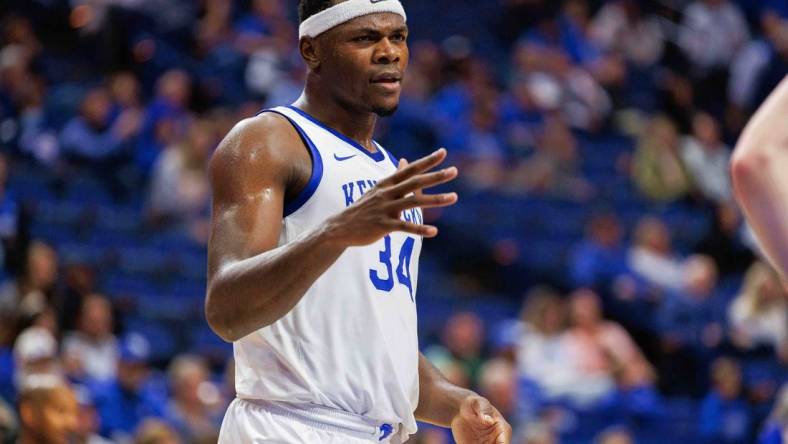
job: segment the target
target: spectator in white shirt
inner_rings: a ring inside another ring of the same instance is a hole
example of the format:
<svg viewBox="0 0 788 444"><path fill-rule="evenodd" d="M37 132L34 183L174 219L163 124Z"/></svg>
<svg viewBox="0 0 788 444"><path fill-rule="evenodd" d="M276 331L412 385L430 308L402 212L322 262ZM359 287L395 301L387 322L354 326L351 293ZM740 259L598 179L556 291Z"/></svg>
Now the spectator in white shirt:
<svg viewBox="0 0 788 444"><path fill-rule="evenodd" d="M704 112L698 112L693 119L693 134L682 139L680 153L683 161L692 178L695 186L704 197L714 202L721 203L729 201L732 197L729 169L730 155L730 149L721 140L718 122L710 115Z"/></svg>
<svg viewBox="0 0 788 444"><path fill-rule="evenodd" d="M749 33L745 17L739 8L728 0L699 0L690 4L684 12L684 17L679 35L679 44L695 67L701 71L706 71L729 66L737 52L749 41Z"/></svg>
<svg viewBox="0 0 788 444"><path fill-rule="evenodd" d="M113 333L113 320L110 302L101 295L93 294L83 299L77 330L67 334L63 341L63 351L64 361L70 374L77 378L87 378L99 381L105 381L115 377L119 352L117 340Z"/></svg>

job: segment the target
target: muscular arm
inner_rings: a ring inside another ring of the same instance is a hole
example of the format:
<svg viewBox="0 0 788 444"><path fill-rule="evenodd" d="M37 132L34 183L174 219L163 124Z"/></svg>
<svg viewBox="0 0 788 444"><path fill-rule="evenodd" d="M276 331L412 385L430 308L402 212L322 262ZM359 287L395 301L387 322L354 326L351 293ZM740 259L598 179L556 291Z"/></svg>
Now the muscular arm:
<svg viewBox="0 0 788 444"><path fill-rule="evenodd" d="M757 236L764 253L785 279L788 277L788 79L786 77L757 112L745 129L737 145L732 162L732 173L736 196Z"/></svg>
<svg viewBox="0 0 788 444"><path fill-rule="evenodd" d="M469 390L451 384L421 353L419 359L419 403L415 413L416 418L421 421L444 427L451 427L455 439L459 444L474 443L481 443L510 444L512 431L511 427L496 408L490 404L488 400Z"/></svg>
<svg viewBox="0 0 788 444"><path fill-rule="evenodd" d="M415 413L416 418L420 421L444 427L450 427L453 418L459 414L461 404L467 397L477 395L473 392L451 384L429 361L426 357L420 354L419 359L419 403Z"/></svg>
<svg viewBox="0 0 788 444"><path fill-rule="evenodd" d="M411 193L422 188L447 182L456 177L456 169L452 168L425 174L445 159L446 151L441 150L406 167L381 182L353 205L301 238L278 248L285 197L294 172L310 158L299 137L290 124L278 116L267 114L247 120L236 126L220 145L211 162L210 172L213 190L213 204L211 234L208 247L208 286L205 308L207 321L213 330L226 341L235 341L282 318L295 306L320 275L324 273L348 247L371 244L392 231L401 231L428 237L436 236L437 228L430 226L421 226L402 221L399 216L403 210L415 207L439 207L453 204L456 200L454 193L416 197Z"/></svg>
<svg viewBox="0 0 788 444"><path fill-rule="evenodd" d="M209 252L208 289L206 304L206 317L212 328L226 341L236 340L280 318L293 308L309 287L344 251L344 247L333 240L325 227L283 247L275 248L279 240L287 183L296 163L310 160L293 128L274 115L263 115L241 123L224 140L213 157L210 170L213 192L212 230L208 248Z"/></svg>

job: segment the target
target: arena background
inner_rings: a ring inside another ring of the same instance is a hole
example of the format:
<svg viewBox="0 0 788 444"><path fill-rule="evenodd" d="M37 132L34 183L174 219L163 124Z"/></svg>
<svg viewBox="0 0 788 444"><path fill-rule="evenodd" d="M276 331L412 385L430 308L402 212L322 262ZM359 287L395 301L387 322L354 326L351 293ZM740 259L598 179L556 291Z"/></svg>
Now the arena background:
<svg viewBox="0 0 788 444"><path fill-rule="evenodd" d="M781 0L566 0L403 0L409 13L411 61L398 114L380 122L378 139L396 155L413 159L443 145L461 172L458 206L427 214L442 230L422 253L418 301L422 350L452 381L479 391L497 405L516 429L515 443L781 443L788 431L788 396L779 394L788 361L788 297L777 276L756 258L754 242L733 200L727 166L731 149L749 116L788 70L788 2ZM210 331L202 313L210 195L205 170L212 149L235 122L271 105L288 103L300 93L304 70L296 49L296 1L279 0L5 0L0 3L0 238L2 242L2 285L0 289L0 427L0 436L12 442L16 385L30 372L66 372L80 398L79 442L214 443L224 409L233 395L231 349ZM450 443L446 432L425 426L410 443Z"/></svg>

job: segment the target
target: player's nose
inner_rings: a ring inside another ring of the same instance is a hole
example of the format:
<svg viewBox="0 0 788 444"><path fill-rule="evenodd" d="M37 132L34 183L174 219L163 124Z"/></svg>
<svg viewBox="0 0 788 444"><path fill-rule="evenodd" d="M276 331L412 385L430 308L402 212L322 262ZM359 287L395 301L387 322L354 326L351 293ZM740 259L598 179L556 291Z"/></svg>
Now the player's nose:
<svg viewBox="0 0 788 444"><path fill-rule="evenodd" d="M399 62L401 55L401 50L397 45L393 44L389 38L382 38L376 46L374 54L374 62L378 64L387 64Z"/></svg>

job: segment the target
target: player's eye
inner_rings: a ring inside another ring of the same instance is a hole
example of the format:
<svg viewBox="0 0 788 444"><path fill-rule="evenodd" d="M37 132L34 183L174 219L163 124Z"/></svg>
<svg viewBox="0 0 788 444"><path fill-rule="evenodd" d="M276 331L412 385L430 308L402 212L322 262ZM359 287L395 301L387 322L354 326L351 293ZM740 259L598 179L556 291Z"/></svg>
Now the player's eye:
<svg viewBox="0 0 788 444"><path fill-rule="evenodd" d="M402 42L406 40L406 36L403 34L396 34L391 37L391 41Z"/></svg>
<svg viewBox="0 0 788 444"><path fill-rule="evenodd" d="M373 36L371 35L362 35L364 36L359 36L354 38L353 41L362 42L371 42L375 40Z"/></svg>

